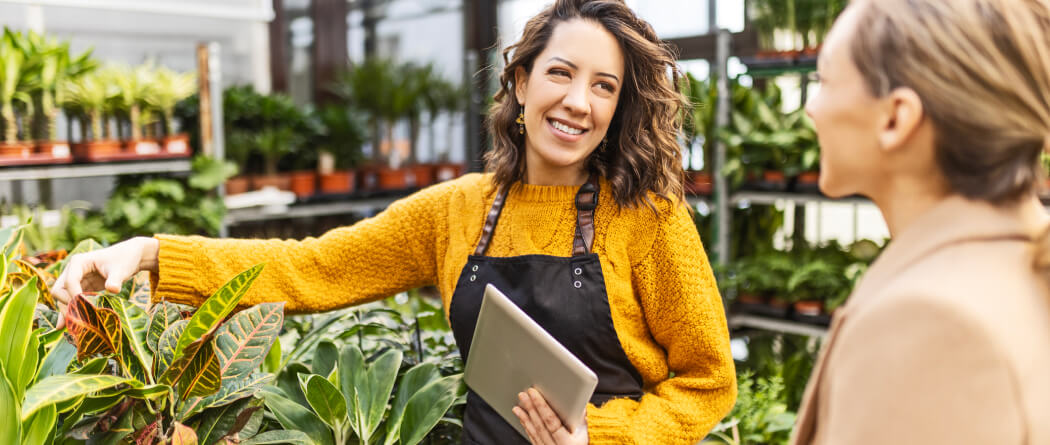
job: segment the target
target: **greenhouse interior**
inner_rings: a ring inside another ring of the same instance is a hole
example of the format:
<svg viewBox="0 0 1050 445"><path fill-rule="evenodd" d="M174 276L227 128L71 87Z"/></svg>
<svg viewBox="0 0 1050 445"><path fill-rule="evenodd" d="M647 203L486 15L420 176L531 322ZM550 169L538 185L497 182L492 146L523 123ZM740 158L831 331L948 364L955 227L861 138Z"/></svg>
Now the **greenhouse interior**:
<svg viewBox="0 0 1050 445"><path fill-rule="evenodd" d="M867 443L855 408L839 410L834 392L878 382L834 380L846 353L835 350L818 386L812 384L822 351L852 296L869 270L899 232L879 200L859 189L829 188L847 174L821 175L830 161L820 148L828 127L846 128L855 121L813 122L833 105L812 103L823 90L843 92L831 49L855 9L915 24L860 0L0 0L0 129L0 238L2 245L0 315L0 444L568 444L587 443L775 445L793 443ZM913 426L880 425L898 443L1050 443L1050 411L1045 400L1020 409L1021 440L1006 432L978 442L908 438ZM486 357L477 333L511 327L482 325L503 297L532 337L507 334ZM1041 149L1031 189L1044 190L1050 157ZM567 171L575 141L590 143ZM1035 88L1048 87L1046 71L1030 75ZM548 109L525 107L557 92ZM900 416L920 417L902 397ZM1011 2L966 0L992 9ZM543 207L538 198L558 195L564 200ZM573 383L579 374L595 377L590 386ZM576 84L597 69L594 86ZM902 321L901 337L918 332ZM571 68L535 69L562 62Z"/></svg>

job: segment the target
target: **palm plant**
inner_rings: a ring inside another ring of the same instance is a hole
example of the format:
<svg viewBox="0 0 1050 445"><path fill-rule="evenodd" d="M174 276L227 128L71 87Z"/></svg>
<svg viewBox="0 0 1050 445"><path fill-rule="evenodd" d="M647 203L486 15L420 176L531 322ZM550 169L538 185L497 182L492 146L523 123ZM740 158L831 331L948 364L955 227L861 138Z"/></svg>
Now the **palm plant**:
<svg viewBox="0 0 1050 445"><path fill-rule="evenodd" d="M39 69L39 59L27 47L24 36L5 28L3 36L0 40L0 97L0 114L3 120L4 127L3 142L9 144L18 143L18 120L15 112L16 102L20 102L22 106L32 109L32 99L28 92L32 78Z"/></svg>
<svg viewBox="0 0 1050 445"><path fill-rule="evenodd" d="M67 93L65 80L75 78L93 70L98 66L97 62L91 59L91 50L87 51L74 58L70 56L69 42L62 42L30 31L26 39L31 52L40 55L40 69L34 87L40 99L40 112L45 121L42 140L57 141L57 119L61 104L65 101L65 97Z"/></svg>
<svg viewBox="0 0 1050 445"><path fill-rule="evenodd" d="M144 97L145 102L161 112L166 136L170 137L174 135L174 114L175 106L181 101L193 95L197 91L196 74L192 72L186 73L178 73L166 68L160 67L153 72L153 87L149 89Z"/></svg>
<svg viewBox="0 0 1050 445"><path fill-rule="evenodd" d="M138 141L142 139L141 116L144 99L150 94L153 87L153 69L152 64L145 64L134 67L121 67L114 70L112 79L117 87L117 93L113 98L113 108L126 117L130 127L130 141Z"/></svg>
<svg viewBox="0 0 1050 445"><path fill-rule="evenodd" d="M100 140L104 138L103 129L105 114L110 99L115 93L114 89L107 79L106 72L95 72L72 78L64 79L62 88L65 92L63 105L70 115L79 115L85 122L81 129L90 129L90 137L85 130L84 140Z"/></svg>

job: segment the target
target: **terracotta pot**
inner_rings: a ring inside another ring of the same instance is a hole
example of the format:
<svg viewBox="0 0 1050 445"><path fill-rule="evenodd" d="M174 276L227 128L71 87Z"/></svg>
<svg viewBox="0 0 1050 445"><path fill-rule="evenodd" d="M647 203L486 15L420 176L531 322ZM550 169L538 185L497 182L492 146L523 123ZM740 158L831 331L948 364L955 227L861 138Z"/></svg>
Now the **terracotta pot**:
<svg viewBox="0 0 1050 445"><path fill-rule="evenodd" d="M463 165L459 164L446 162L437 164L434 166L435 170L434 175L436 182L442 182L456 178L462 175L463 169Z"/></svg>
<svg viewBox="0 0 1050 445"><path fill-rule="evenodd" d="M411 175L411 171L406 168L393 169L387 168L380 168L378 172L378 188L382 190L397 190L404 189L410 186L409 179Z"/></svg>
<svg viewBox="0 0 1050 445"><path fill-rule="evenodd" d="M124 143L124 149L125 151L142 155L151 155L160 153L161 147L159 143L154 140L143 139L141 140L129 140Z"/></svg>
<svg viewBox="0 0 1050 445"><path fill-rule="evenodd" d="M163 138L163 147L165 152L170 153L189 153L190 150L189 145L189 136L186 134L179 134Z"/></svg>
<svg viewBox="0 0 1050 445"><path fill-rule="evenodd" d="M234 195L244 193L249 191L251 178L247 176L235 176L225 181L225 191L226 195Z"/></svg>
<svg viewBox="0 0 1050 445"><path fill-rule="evenodd" d="M36 148L36 153L46 154L58 158L63 158L71 156L71 151L70 146L67 142L55 141L42 141L37 143Z"/></svg>
<svg viewBox="0 0 1050 445"><path fill-rule="evenodd" d="M763 172L763 180L767 182L776 183L781 183L786 181L785 174L781 171L776 171L768 170Z"/></svg>
<svg viewBox="0 0 1050 445"><path fill-rule="evenodd" d="M328 174L320 174L320 189L322 193L331 194L348 194L354 192L355 178L355 172L352 170L338 170Z"/></svg>
<svg viewBox="0 0 1050 445"><path fill-rule="evenodd" d="M378 174L379 168L372 165L365 165L357 169L358 189L365 192L369 192L376 191L379 187L379 179Z"/></svg>
<svg viewBox="0 0 1050 445"><path fill-rule="evenodd" d="M17 141L12 143L6 143L0 142L0 156L7 157L30 157L33 150L33 144L26 142Z"/></svg>
<svg viewBox="0 0 1050 445"><path fill-rule="evenodd" d="M93 141L82 143L77 143L72 145L73 154L77 157L84 157L88 158L121 153L121 142L114 140L105 140L101 141Z"/></svg>
<svg viewBox="0 0 1050 445"><path fill-rule="evenodd" d="M793 306L796 313L805 316L820 316L823 312L823 302L819 301L798 301L800 302L795 302Z"/></svg>
<svg viewBox="0 0 1050 445"><path fill-rule="evenodd" d="M299 198L305 198L314 195L316 189L317 175L315 171L298 171L290 173L290 187L292 192Z"/></svg>
<svg viewBox="0 0 1050 445"><path fill-rule="evenodd" d="M771 307L787 309L792 304L775 297L770 299L765 303Z"/></svg>
<svg viewBox="0 0 1050 445"><path fill-rule="evenodd" d="M421 188L426 187L434 183L435 173L435 166L432 164L418 164L411 167L409 167L411 179L415 187L419 187Z"/></svg>
<svg viewBox="0 0 1050 445"><path fill-rule="evenodd" d="M803 172L798 177L798 183L805 185L813 185L819 183L820 173L818 172Z"/></svg>
<svg viewBox="0 0 1050 445"><path fill-rule="evenodd" d="M696 194L708 195L712 193L713 187L711 175L705 172L695 171L690 173L690 182L685 186L688 192Z"/></svg>
<svg viewBox="0 0 1050 445"><path fill-rule="evenodd" d="M256 191L268 186L276 188L280 190L290 190L290 177L286 174L277 174L273 175L258 175L252 177L252 188Z"/></svg>
<svg viewBox="0 0 1050 445"><path fill-rule="evenodd" d="M737 301L748 304L763 304L765 301L765 299L759 296L751 294L741 294L737 297Z"/></svg>

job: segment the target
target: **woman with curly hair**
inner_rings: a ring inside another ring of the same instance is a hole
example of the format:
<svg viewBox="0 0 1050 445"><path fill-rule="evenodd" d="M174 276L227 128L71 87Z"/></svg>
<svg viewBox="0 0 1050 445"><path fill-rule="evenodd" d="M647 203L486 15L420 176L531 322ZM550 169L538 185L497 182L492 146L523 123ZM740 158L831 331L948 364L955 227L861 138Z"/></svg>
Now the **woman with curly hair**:
<svg viewBox="0 0 1050 445"><path fill-rule="evenodd" d="M486 283L496 285L600 377L583 425L564 425L534 389L522 394L516 412L529 437L525 438L472 391L468 393L463 438L469 444L553 443L637 444L695 444L729 411L735 400L735 376L722 302L689 209L684 202L681 151L677 141L684 98L678 91L673 54L621 0L560 0L529 21L520 40L503 52L506 63L488 122L494 145L486 157L488 174L472 174L425 189L395 203L375 217L301 241L212 239L164 235L132 239L103 250L75 256L54 287L63 301L85 289L115 288L140 269L154 275L154 298L195 305L238 272L263 261L269 264L241 304L284 300L290 312L324 311L376 300L431 283L440 289L446 313L463 356L467 356Z"/></svg>

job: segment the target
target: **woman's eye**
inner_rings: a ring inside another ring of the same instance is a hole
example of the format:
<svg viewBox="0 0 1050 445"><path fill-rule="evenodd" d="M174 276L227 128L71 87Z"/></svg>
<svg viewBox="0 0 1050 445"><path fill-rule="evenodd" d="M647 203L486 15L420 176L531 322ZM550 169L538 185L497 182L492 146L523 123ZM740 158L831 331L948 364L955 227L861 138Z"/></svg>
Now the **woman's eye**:
<svg viewBox="0 0 1050 445"><path fill-rule="evenodd" d="M552 75L562 76L567 77L569 77L569 73L567 71L560 69L550 69L548 73Z"/></svg>
<svg viewBox="0 0 1050 445"><path fill-rule="evenodd" d="M599 87L602 88L611 93L615 92L615 87L612 85L608 83L602 82L603 83L599 83Z"/></svg>

